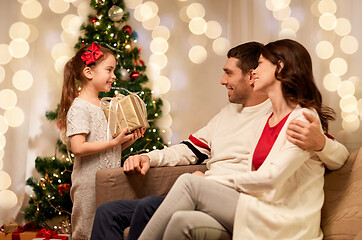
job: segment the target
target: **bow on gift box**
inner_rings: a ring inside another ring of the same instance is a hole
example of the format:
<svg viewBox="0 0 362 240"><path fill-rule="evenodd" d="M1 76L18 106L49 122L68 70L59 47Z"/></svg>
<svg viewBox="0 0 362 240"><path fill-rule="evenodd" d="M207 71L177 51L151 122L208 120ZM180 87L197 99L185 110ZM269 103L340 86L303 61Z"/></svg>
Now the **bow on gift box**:
<svg viewBox="0 0 362 240"><path fill-rule="evenodd" d="M49 230L47 230L44 228L39 231L39 233L35 236L38 237L43 238L43 240L58 239L67 240L68 238L68 236L58 235L55 231Z"/></svg>
<svg viewBox="0 0 362 240"><path fill-rule="evenodd" d="M93 42L91 46L88 48L88 52L83 53L81 57L84 63L88 66L88 65L96 62L99 58L103 56L103 54L101 50L102 46L101 48L98 44L99 43Z"/></svg>

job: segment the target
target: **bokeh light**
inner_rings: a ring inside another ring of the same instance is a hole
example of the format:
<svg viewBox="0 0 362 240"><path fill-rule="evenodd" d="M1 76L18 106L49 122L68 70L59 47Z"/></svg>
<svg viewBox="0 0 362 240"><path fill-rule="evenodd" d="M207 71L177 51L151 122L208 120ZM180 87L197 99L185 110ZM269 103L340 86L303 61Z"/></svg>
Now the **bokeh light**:
<svg viewBox="0 0 362 240"><path fill-rule="evenodd" d="M206 32L207 26L206 22L203 18L197 17L192 19L191 20L189 23L189 28L192 33L198 35L200 35Z"/></svg>
<svg viewBox="0 0 362 240"><path fill-rule="evenodd" d="M39 32L37 28L38 27L33 26L35 25L29 24L28 23L28 27L30 28L30 35L27 39L27 42L30 43L35 42L33 41L37 40L38 36L39 36Z"/></svg>
<svg viewBox="0 0 362 240"><path fill-rule="evenodd" d="M350 113L356 110L357 108L357 100L355 96L351 95L347 95L347 96L342 97L340 101L340 108L345 112Z"/></svg>
<svg viewBox="0 0 362 240"><path fill-rule="evenodd" d="M22 22L17 22L13 24L12 24L9 30L9 35L11 38L12 39L21 38L25 40L29 37L30 33L30 29L28 25L26 23Z"/></svg>
<svg viewBox="0 0 362 240"><path fill-rule="evenodd" d="M137 6L141 4L143 0L124 0L124 2L127 7L127 8L131 9L135 9Z"/></svg>
<svg viewBox="0 0 362 240"><path fill-rule="evenodd" d="M220 56L226 56L226 54L230 47L230 43L228 39L221 37L216 39L215 39L213 43L213 49L216 54Z"/></svg>
<svg viewBox="0 0 362 240"><path fill-rule="evenodd" d="M168 28L164 26L157 26L157 27L153 29L152 34L152 38L165 38L163 39L168 40L170 36L170 32Z"/></svg>
<svg viewBox="0 0 362 240"><path fill-rule="evenodd" d="M319 19L319 23L322 29L327 30L327 31L332 30L336 27L337 23L337 20L334 14L328 13L324 13Z"/></svg>
<svg viewBox="0 0 362 240"><path fill-rule="evenodd" d="M216 39L216 38L220 37L220 36L222 32L222 28L220 24L216 21L208 21L206 25L206 29L205 34L208 38L212 39Z"/></svg>
<svg viewBox="0 0 362 240"><path fill-rule="evenodd" d="M24 91L28 90L31 87L33 83L33 77L30 72L29 72L25 70L20 70L15 73L12 80L13 82L14 87L19 90Z"/></svg>
<svg viewBox="0 0 362 240"><path fill-rule="evenodd" d="M281 21L286 19L290 17L291 13L291 10L289 6L278 10L274 10L273 13L273 17L278 20Z"/></svg>
<svg viewBox="0 0 362 240"><path fill-rule="evenodd" d="M0 191L7 189L11 184L11 179L8 173L4 172L5 171L0 170Z"/></svg>
<svg viewBox="0 0 362 240"><path fill-rule="evenodd" d="M5 80L5 73L6 75L5 71L4 66L3 68L0 64L0 83L3 82L4 78Z"/></svg>
<svg viewBox="0 0 362 240"><path fill-rule="evenodd" d="M146 20L142 22L142 26L146 29L149 30L153 30L157 27L159 26L160 22L160 17L157 15L152 18Z"/></svg>
<svg viewBox="0 0 362 240"><path fill-rule="evenodd" d="M24 2L21 8L21 12L26 18L33 19L39 17L42 12L42 5L36 0L28 0Z"/></svg>
<svg viewBox="0 0 362 240"><path fill-rule="evenodd" d="M153 81L153 90L156 91L161 94L165 94L166 93L170 90L171 86L170 80L166 77L165 76L161 76L159 77Z"/></svg>
<svg viewBox="0 0 362 240"><path fill-rule="evenodd" d="M155 63L151 61L147 64L147 66L146 71L147 75L150 80L153 80L159 77L160 75L160 67Z"/></svg>
<svg viewBox="0 0 362 240"><path fill-rule="evenodd" d="M2 89L4 90L0 90L0 108L7 110L12 108L16 105L17 101L17 96L15 92L13 90L9 89Z"/></svg>
<svg viewBox="0 0 362 240"><path fill-rule="evenodd" d="M9 126L7 121L5 117L1 115L0 116L0 134L5 134L7 131Z"/></svg>
<svg viewBox="0 0 362 240"><path fill-rule="evenodd" d="M73 55L74 52L72 48L69 46L63 43L58 43L52 47L51 54L52 58L55 60L60 57L65 56L69 56Z"/></svg>
<svg viewBox="0 0 362 240"><path fill-rule="evenodd" d="M320 0L318 4L318 9L321 14L328 13L334 14L337 10L337 6L335 2L332 0Z"/></svg>
<svg viewBox="0 0 362 240"><path fill-rule="evenodd" d="M331 72L339 76L340 76L344 75L347 71L348 69L348 65L345 59L341 58L335 58L330 62L330 66L329 67Z"/></svg>
<svg viewBox="0 0 362 240"><path fill-rule="evenodd" d="M340 46L343 52L347 54L351 54L355 53L358 49L358 41L355 37L348 35L350 36L346 36L341 39Z"/></svg>
<svg viewBox="0 0 362 240"><path fill-rule="evenodd" d="M287 38L292 39L296 39L296 33L293 29L287 28L285 28L281 30L278 35L280 39Z"/></svg>
<svg viewBox="0 0 362 240"><path fill-rule="evenodd" d="M4 149L6 145L6 139L4 135L0 133L0 149Z"/></svg>
<svg viewBox="0 0 362 240"><path fill-rule="evenodd" d="M155 54L164 54L168 49L168 45L167 40L166 40L163 38L155 38L151 41L150 46L151 52Z"/></svg>
<svg viewBox="0 0 362 240"><path fill-rule="evenodd" d="M297 32L298 31L300 26L299 27L299 23L297 19L293 17L290 17L282 21L281 25L281 29L291 29L295 32Z"/></svg>
<svg viewBox="0 0 362 240"><path fill-rule="evenodd" d="M159 120L158 118L157 124L159 127L164 129L165 128L170 128L170 127L172 123L172 117L168 114L164 114Z"/></svg>
<svg viewBox="0 0 362 240"><path fill-rule="evenodd" d="M191 19L196 18L203 18L205 15L205 9L202 4L198 3L191 3L187 8L186 12L187 16Z"/></svg>
<svg viewBox="0 0 362 240"><path fill-rule="evenodd" d="M28 53L30 48L29 45L26 40L19 38L12 40L9 45L9 51L11 55L15 58L21 58L25 57Z"/></svg>
<svg viewBox="0 0 362 240"><path fill-rule="evenodd" d="M18 201L17 197L14 192L13 192L9 190L2 190L4 191L0 191L0 204L1 208L6 209L10 209L14 207L17 203Z"/></svg>
<svg viewBox="0 0 362 240"><path fill-rule="evenodd" d="M333 54L334 52L334 48L331 42L327 41L320 41L316 46L316 53L318 57L322 59L326 59L330 58Z"/></svg>
<svg viewBox="0 0 362 240"><path fill-rule="evenodd" d="M190 60L194 63L197 64L199 64L205 61L207 57L207 53L206 49L203 46L197 45L191 48L188 55Z"/></svg>
<svg viewBox="0 0 362 240"><path fill-rule="evenodd" d="M21 125L24 121L24 113L21 108L14 106L16 107L10 108L12 109L7 110L4 112L4 116L7 120L10 127L17 127Z"/></svg>
<svg viewBox="0 0 362 240"><path fill-rule="evenodd" d="M12 55L10 53L9 46L5 44L0 44L0 64L4 65L10 62L12 58Z"/></svg>
<svg viewBox="0 0 362 240"><path fill-rule="evenodd" d="M187 7L189 6L185 6L181 8L179 12L179 16L182 21L186 23L188 23L190 19L189 18L187 15Z"/></svg>
<svg viewBox="0 0 362 240"><path fill-rule="evenodd" d="M332 92L337 90L342 80L341 80L340 76L336 75L332 73L329 73L324 77L323 84L327 91L332 91Z"/></svg>
<svg viewBox="0 0 362 240"><path fill-rule="evenodd" d="M335 33L339 35L340 36L344 36L348 35L351 31L351 24L349 20L344 18L338 18L337 20L337 24L335 28L334 29Z"/></svg>
<svg viewBox="0 0 362 240"><path fill-rule="evenodd" d="M341 82L338 87L338 94L341 98L342 97L349 95L354 95L355 91L355 87L353 83L350 81L346 80Z"/></svg>
<svg viewBox="0 0 362 240"><path fill-rule="evenodd" d="M166 67L168 61L166 55L162 54L152 54L150 57L149 63L150 62L151 62L157 65L159 69L161 69L165 68L165 65Z"/></svg>
<svg viewBox="0 0 362 240"><path fill-rule="evenodd" d="M360 126L360 122L358 118L352 121L343 119L342 123L342 127L345 131L352 132L356 131Z"/></svg>
<svg viewBox="0 0 362 240"><path fill-rule="evenodd" d="M64 69L65 64L67 63L70 58L69 56L62 56L58 58L57 58L55 62L55 69L58 74L62 74Z"/></svg>
<svg viewBox="0 0 362 240"><path fill-rule="evenodd" d="M49 3L49 8L55 13L59 14L64 13L68 10L70 6L69 2L60 0L50 0Z"/></svg>

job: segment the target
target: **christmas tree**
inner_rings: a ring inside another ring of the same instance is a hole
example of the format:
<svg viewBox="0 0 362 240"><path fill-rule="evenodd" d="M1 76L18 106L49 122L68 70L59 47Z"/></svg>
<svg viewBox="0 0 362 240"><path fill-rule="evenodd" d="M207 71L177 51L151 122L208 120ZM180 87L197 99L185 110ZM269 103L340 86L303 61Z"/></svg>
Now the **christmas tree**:
<svg viewBox="0 0 362 240"><path fill-rule="evenodd" d="M127 24L130 14L126 9L123 0L91 0L90 6L96 11L96 15L90 15L87 23L81 26L81 35L75 47L75 52L84 45L94 42L98 42L101 46L109 48L115 53L117 60L117 64L115 74L117 78L113 85L112 89L109 93L101 92L99 98L106 97L112 97L117 94L127 95L131 93L135 93L145 102L147 110L150 127L146 132L143 138L139 139L132 145L122 151L122 164L128 156L145 152L155 149L161 149L166 146L163 142L160 132L156 125L156 121L161 115L162 100L158 98L153 98L151 89L144 86L148 79L145 73L146 67L140 56L140 49L137 45L137 33ZM59 232L69 232L70 228L70 218L72 207L72 203L70 198L70 194L72 163L74 156L59 139L56 147L57 151L53 157L43 158L37 157L35 164L36 170L43 176L41 179L31 178L27 179L27 184L33 188L34 195L30 195L29 206L25 211L25 218L45 227L51 228L48 222L53 219L60 219L53 229ZM58 110L47 113L46 118L55 122L58 118Z"/></svg>

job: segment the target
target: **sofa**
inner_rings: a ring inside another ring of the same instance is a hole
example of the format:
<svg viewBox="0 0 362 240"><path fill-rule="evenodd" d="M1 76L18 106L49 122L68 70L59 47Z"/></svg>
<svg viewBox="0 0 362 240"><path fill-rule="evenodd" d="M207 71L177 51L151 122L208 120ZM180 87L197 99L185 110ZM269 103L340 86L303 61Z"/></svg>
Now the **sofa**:
<svg viewBox="0 0 362 240"><path fill-rule="evenodd" d="M362 240L362 146L358 151L354 151L342 168L335 171L326 171L325 178L325 202L322 211L321 226L326 240ZM203 172L207 169L205 165L190 165L188 166L165 167L151 168L145 176L139 175L125 175L122 168L104 169L99 170L96 175L96 202L97 206L103 203L114 200L123 199L136 199L151 195L166 195L178 176L184 173L191 173L198 170Z"/></svg>

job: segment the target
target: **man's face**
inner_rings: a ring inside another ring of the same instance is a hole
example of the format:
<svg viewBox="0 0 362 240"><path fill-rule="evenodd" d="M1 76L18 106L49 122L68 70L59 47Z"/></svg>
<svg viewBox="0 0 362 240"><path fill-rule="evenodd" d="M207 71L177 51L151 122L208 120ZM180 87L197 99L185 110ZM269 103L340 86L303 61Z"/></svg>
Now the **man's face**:
<svg viewBox="0 0 362 240"><path fill-rule="evenodd" d="M221 80L221 84L227 87L229 100L231 103L244 104L253 90L251 86L248 83L250 79L249 73L245 74L242 73L241 69L237 67L239 60L235 58L228 58L223 68L224 72L223 76Z"/></svg>

